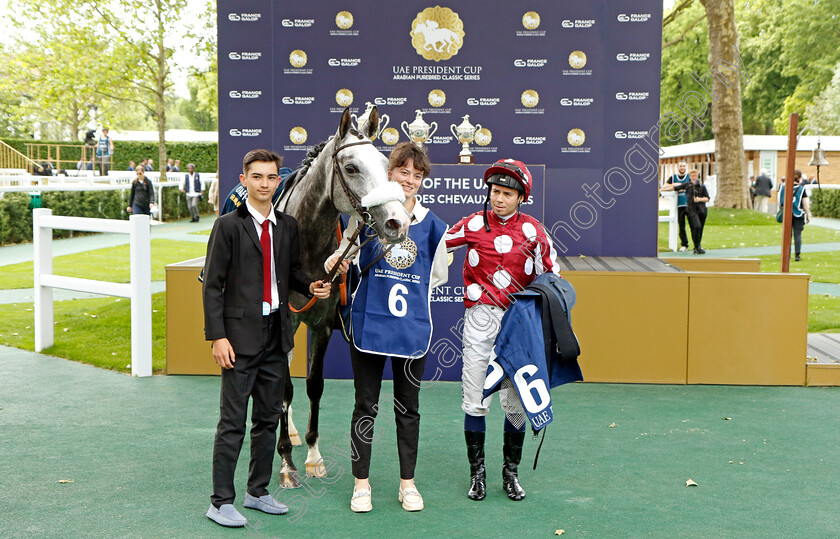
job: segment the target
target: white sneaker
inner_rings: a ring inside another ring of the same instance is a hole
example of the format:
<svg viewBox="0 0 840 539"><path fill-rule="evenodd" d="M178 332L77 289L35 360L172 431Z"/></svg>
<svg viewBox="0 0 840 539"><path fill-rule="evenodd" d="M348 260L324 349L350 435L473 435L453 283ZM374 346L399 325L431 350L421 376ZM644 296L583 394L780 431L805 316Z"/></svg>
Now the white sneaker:
<svg viewBox="0 0 840 539"><path fill-rule="evenodd" d="M371 490L367 489L362 489L358 490L354 490L350 506L352 511L359 513L368 512L372 510L372 501Z"/></svg>
<svg viewBox="0 0 840 539"><path fill-rule="evenodd" d="M424 504L423 499L418 490L414 487L410 487L404 490L401 486L399 492L399 500L402 504L403 509L411 512L424 510Z"/></svg>
<svg viewBox="0 0 840 539"><path fill-rule="evenodd" d="M685 246L679 246L681 247L677 250L680 252L685 252L687 251L687 247Z"/></svg>

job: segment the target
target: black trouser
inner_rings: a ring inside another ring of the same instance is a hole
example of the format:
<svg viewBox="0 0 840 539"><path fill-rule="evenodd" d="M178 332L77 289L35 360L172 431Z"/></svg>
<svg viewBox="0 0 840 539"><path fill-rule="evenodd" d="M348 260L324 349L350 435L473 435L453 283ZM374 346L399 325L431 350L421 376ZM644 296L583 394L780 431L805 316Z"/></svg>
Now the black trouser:
<svg viewBox="0 0 840 539"><path fill-rule="evenodd" d="M253 396L251 416L251 453L247 492L256 497L267 495L276 443L276 431L281 413L284 390L284 376L287 358L281 351L281 339L273 332L280 332L280 315L276 313L263 318L262 339L264 350L255 356L236 355L233 369L222 369L220 407L220 417L215 437L213 456L213 493L210 501L217 507L234 502L235 497L234 474L245 433L248 401Z"/></svg>
<svg viewBox="0 0 840 539"><path fill-rule="evenodd" d="M378 404L386 356L362 352L351 346L351 360L354 377L355 397L355 405L351 422L351 451L353 456L352 471L355 478L364 479L369 477L371 453L371 445L374 440L374 422L379 408ZM420 418L419 409L419 383L423 375L426 356L411 359L391 357L394 385L394 412L401 479L413 479L416 465Z"/></svg>
<svg viewBox="0 0 840 539"><path fill-rule="evenodd" d="M805 224L805 217L792 217L792 227L794 242L795 251L795 255L799 256L801 252L802 240L802 232L804 228Z"/></svg>
<svg viewBox="0 0 840 539"><path fill-rule="evenodd" d="M678 214L679 234L681 245L682 246L687 248L689 244L686 232L686 224L687 208L684 206L679 206L678 209Z"/></svg>
<svg viewBox="0 0 840 539"><path fill-rule="evenodd" d="M695 249L701 246L702 235L707 215L707 210L703 208L696 211L688 212L688 216L689 224Z"/></svg>

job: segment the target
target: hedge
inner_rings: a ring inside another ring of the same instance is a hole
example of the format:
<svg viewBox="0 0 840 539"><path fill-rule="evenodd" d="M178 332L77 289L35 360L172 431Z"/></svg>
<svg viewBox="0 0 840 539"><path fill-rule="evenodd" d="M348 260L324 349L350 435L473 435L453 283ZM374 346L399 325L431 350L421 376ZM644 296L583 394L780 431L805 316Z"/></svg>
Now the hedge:
<svg viewBox="0 0 840 539"><path fill-rule="evenodd" d="M813 189L809 192L811 212L814 216L832 218L840 218L840 189Z"/></svg>
<svg viewBox="0 0 840 539"><path fill-rule="evenodd" d="M199 172L213 172L218 170L218 144L214 142L167 142L167 156L181 161L181 170L186 171L187 163L194 163ZM111 168L115 170L127 170L130 160L138 163L145 158L151 158L155 160L155 170L159 170L158 165L158 146L156 142L114 141L114 154ZM61 154L62 162L69 159L76 163L81 157L81 142L53 141L47 141L28 139L1 139L5 143L27 156L26 143L49 144L76 144L75 148L61 148ZM45 148L41 150L44 157ZM67 168L67 164L63 163L63 167Z"/></svg>
<svg viewBox="0 0 840 539"><path fill-rule="evenodd" d="M109 191L48 191L42 193L41 207L53 209L53 215L103 218L127 220L129 216L125 211L130 193L126 190L113 190ZM6 193L0 200L0 245L28 242L32 241L32 216L30 195L23 193ZM185 195L175 185L162 189L164 221L184 218L189 216ZM78 232L56 229L52 232L54 238L61 238L84 234ZM199 205L200 213L205 214L213 212L213 208L206 198Z"/></svg>

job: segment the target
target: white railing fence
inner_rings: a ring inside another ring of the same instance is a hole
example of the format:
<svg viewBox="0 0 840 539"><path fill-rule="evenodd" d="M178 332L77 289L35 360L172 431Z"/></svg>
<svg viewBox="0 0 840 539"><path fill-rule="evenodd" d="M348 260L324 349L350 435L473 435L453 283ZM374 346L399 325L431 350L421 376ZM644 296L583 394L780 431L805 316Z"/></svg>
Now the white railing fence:
<svg viewBox="0 0 840 539"><path fill-rule="evenodd" d="M54 330L53 287L96 294L129 298L131 302L131 376L147 377L152 375L151 267L150 252L150 218L146 215L132 215L128 221L77 217L53 216L51 209L34 209L33 213L35 350L39 352L54 344ZM130 234L130 284L53 275L52 229Z"/></svg>
<svg viewBox="0 0 840 539"><path fill-rule="evenodd" d="M678 200L677 193L672 191L666 191L661 193L661 200L659 206L660 211L667 209L669 215L659 215L658 222L665 222L669 223L668 232L668 248L672 251L677 251L679 246L678 229Z"/></svg>

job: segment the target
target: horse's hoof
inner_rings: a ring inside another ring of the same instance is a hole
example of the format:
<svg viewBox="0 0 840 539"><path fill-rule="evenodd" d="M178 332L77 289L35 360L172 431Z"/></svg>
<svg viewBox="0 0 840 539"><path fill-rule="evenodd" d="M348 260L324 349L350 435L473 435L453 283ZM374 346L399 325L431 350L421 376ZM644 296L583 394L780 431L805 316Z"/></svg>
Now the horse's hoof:
<svg viewBox="0 0 840 539"><path fill-rule="evenodd" d="M299 479L298 472L295 470L288 472L279 472L279 484L281 488L288 489L300 488L302 485Z"/></svg>
<svg viewBox="0 0 840 539"><path fill-rule="evenodd" d="M289 436L291 444L296 447L302 445L302 440L300 436L297 432L293 433L290 433Z"/></svg>
<svg viewBox="0 0 840 539"><path fill-rule="evenodd" d="M311 463L305 463L306 469L306 475L310 477L315 477L320 478L327 477L327 472L323 460L319 460L319 461Z"/></svg>

